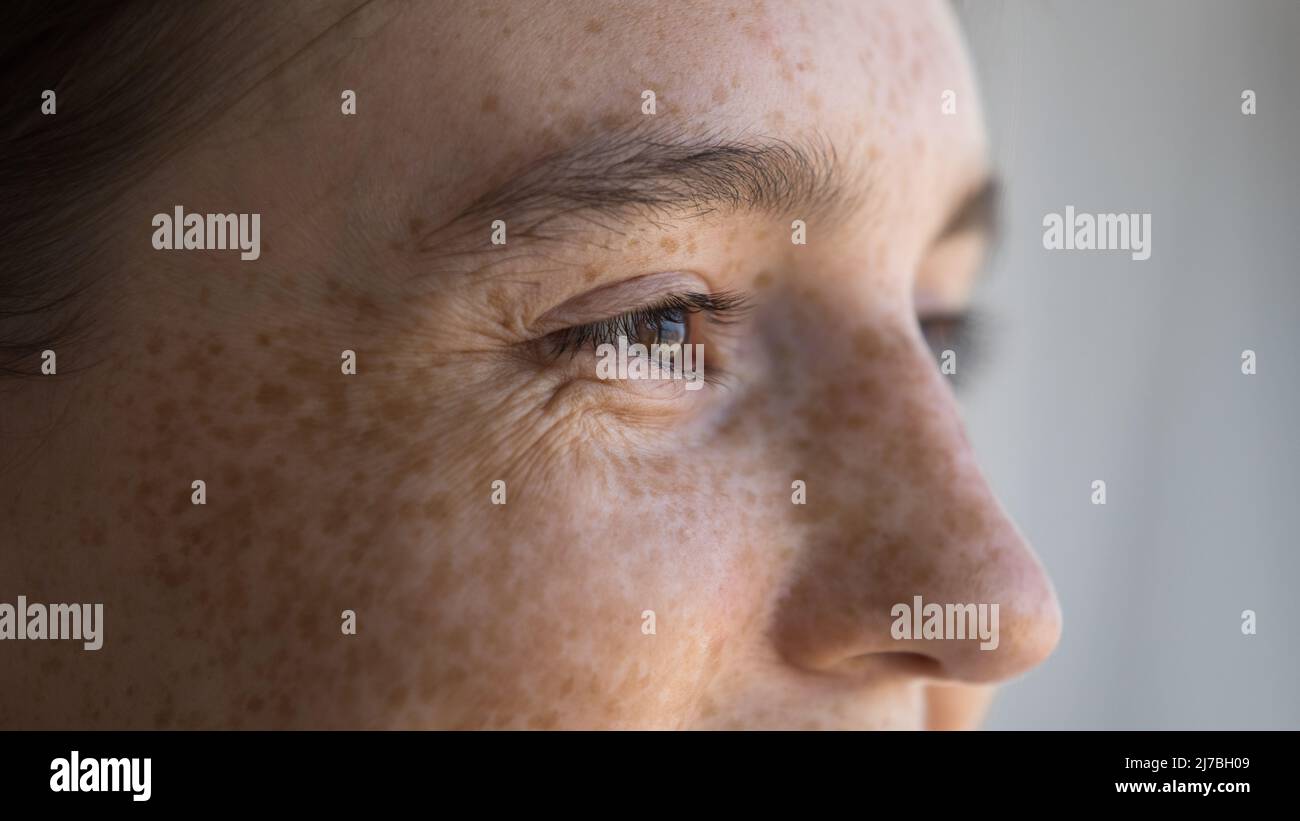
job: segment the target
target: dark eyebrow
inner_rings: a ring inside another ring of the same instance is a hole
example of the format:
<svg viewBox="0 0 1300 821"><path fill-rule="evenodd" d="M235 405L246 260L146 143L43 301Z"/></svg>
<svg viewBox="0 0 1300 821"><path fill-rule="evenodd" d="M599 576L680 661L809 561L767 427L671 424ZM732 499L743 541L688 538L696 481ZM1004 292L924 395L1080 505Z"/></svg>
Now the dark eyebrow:
<svg viewBox="0 0 1300 821"><path fill-rule="evenodd" d="M486 237L486 225L499 218L507 223L510 238L554 238L563 235L565 218L574 218L614 228L632 218L696 217L747 210L806 220L835 211L847 211L857 200L829 138L815 137L799 142L767 138L725 138L716 134L692 135L672 130L639 128L595 137L532 163L503 185L479 197L420 244L433 250L431 240L455 240L458 226Z"/></svg>
<svg viewBox="0 0 1300 821"><path fill-rule="evenodd" d="M1001 183L995 176L988 176L968 195L955 208L945 226L936 237L935 243L968 232L976 232L992 244L999 236Z"/></svg>

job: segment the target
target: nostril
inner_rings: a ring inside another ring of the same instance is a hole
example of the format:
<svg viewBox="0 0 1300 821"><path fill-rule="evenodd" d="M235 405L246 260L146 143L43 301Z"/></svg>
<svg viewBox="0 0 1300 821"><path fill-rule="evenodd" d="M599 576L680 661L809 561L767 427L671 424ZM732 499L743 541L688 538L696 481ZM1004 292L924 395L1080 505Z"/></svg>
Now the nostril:
<svg viewBox="0 0 1300 821"><path fill-rule="evenodd" d="M865 653L844 659L831 672L836 674L859 679L872 679L896 677L921 678L936 678L942 674L942 665L936 658L922 653L906 651L886 651Z"/></svg>

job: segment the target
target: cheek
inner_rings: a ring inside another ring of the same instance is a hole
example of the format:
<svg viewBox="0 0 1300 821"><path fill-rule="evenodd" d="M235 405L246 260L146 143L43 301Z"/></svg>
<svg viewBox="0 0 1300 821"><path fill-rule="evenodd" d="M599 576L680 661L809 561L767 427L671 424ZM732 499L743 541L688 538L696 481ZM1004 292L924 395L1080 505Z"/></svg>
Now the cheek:
<svg viewBox="0 0 1300 821"><path fill-rule="evenodd" d="M402 372L401 347L391 341L343 331L331 339L308 327L249 319L246 325L204 332L200 316L165 325L140 322L125 337L136 354L106 366L107 388L96 398L98 429L81 431L80 452L96 454L85 471L85 488L84 530L102 544L69 575L99 580L111 593L114 634L104 657L157 694L157 712L141 719L156 726L299 726L329 715L341 726L376 726L413 711L430 680L424 658L432 596L453 596L441 533L457 503L439 466L443 459L427 385L391 376ZM358 351L358 375L344 375L339 354L345 346ZM124 714L143 709L130 693L109 693ZM345 636L341 628L343 610L356 613L357 635ZM194 504L194 481L203 481L204 504Z"/></svg>
<svg viewBox="0 0 1300 821"><path fill-rule="evenodd" d="M124 387L119 396L149 396L149 406L117 419L128 426L110 463L123 466L112 501L113 532L127 537L114 554L133 581L119 607L121 635L156 636L167 646L165 676L178 708L157 718L160 723L192 721L179 702L193 692L219 701L205 707L236 722L292 724L329 713L342 722L370 723L368 701L389 705L395 698L384 684L410 647L400 632L384 630L387 602L398 601L419 571L417 544L428 528L431 499L412 478L431 469L392 439L371 435L370 421L384 413L354 415L350 410L368 394L337 373L334 363L295 358L292 346L262 354L211 341L174 337L170 346L156 350L160 378ZM344 636L340 626L344 609L358 614L358 638ZM194 504L194 481L203 481L204 504ZM276 376L249 379L250 372Z"/></svg>
<svg viewBox="0 0 1300 821"><path fill-rule="evenodd" d="M510 480L506 505L491 505L486 488L479 499L459 499L457 507L474 509L476 514L440 531L439 581L431 583L427 604L430 651L437 647L437 678L449 683L473 673L472 691L435 687L441 702L434 707L452 713L486 699L517 724L654 726L669 718L693 714L696 698L758 631L767 594L765 569L782 551L764 542L754 519L738 515L754 492L728 481L729 473L703 459L605 456L592 447L572 454L562 481Z"/></svg>

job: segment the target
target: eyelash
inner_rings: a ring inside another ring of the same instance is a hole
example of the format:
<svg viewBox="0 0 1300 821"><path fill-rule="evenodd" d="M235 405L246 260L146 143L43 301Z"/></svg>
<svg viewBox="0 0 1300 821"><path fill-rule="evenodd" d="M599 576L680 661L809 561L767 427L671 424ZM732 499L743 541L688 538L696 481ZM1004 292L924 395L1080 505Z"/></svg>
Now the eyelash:
<svg viewBox="0 0 1300 821"><path fill-rule="evenodd" d="M993 324L988 314L979 309L970 309L959 314L924 318L919 321L922 333L933 354L937 357L944 349L951 349L957 352L962 364L953 376L954 387L961 388L976 373L988 355L993 339L997 335L992 332Z"/></svg>
<svg viewBox="0 0 1300 821"><path fill-rule="evenodd" d="M585 350L594 350L601 344L616 344L620 335L634 339L639 328L667 321L681 322L691 315L703 312L714 325L726 325L740 319L750 306L748 297L734 292L726 291L711 293L689 292L671 295L659 301L607 319L554 331L545 338L551 357L557 359L567 353L572 357ZM947 347L964 351L966 361L978 363L983 357L989 323L987 317L979 311L972 310L956 316L941 316L919 320L923 334L934 354ZM716 367L706 381L712 383L719 373Z"/></svg>
<svg viewBox="0 0 1300 821"><path fill-rule="evenodd" d="M550 351L555 358L566 353L572 356L586 349L594 350L600 344L616 344L620 335L635 340L639 328L663 322L684 322L688 316L703 312L712 324L727 324L741 317L748 306L748 298L734 292L699 293L688 292L671 295L655 303L603 320L567 328L554 332L547 337Z"/></svg>

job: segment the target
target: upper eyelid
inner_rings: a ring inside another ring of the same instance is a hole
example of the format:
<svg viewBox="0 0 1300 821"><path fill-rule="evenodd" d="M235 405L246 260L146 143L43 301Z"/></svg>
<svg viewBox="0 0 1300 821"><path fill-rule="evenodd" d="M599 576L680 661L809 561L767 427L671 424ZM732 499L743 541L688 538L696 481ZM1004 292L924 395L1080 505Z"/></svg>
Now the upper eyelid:
<svg viewBox="0 0 1300 821"><path fill-rule="evenodd" d="M688 314L703 313L712 321L724 324L739 318L750 306L748 295L730 291L708 293L694 292L671 294L640 307L633 308L598 320L567 326L547 333L541 338L552 340L557 350L566 351L585 347L588 343L602 341L604 332L636 317L658 318L666 316L673 311L680 311Z"/></svg>
<svg viewBox="0 0 1300 821"><path fill-rule="evenodd" d="M630 315L674 308L691 313L707 313L718 319L730 319L747 311L750 306L750 295L734 291L702 291L686 289L662 294L647 298L621 309L604 312L589 319L578 320L556 325L538 334L543 337L560 330L613 320Z"/></svg>
<svg viewBox="0 0 1300 821"><path fill-rule="evenodd" d="M686 314L705 313L711 320L730 321L739 317L748 307L748 297L734 292L723 291L710 293L690 292L669 295L639 307L632 308L615 315L583 324L587 326L596 326L638 316L650 318L659 318L670 316L672 312L681 312Z"/></svg>
<svg viewBox="0 0 1300 821"><path fill-rule="evenodd" d="M645 308L676 295L687 293L707 293L713 290L705 276L697 272L688 270L671 270L637 276L609 283L570 297L554 304L527 324L532 337L540 337L564 328L607 319L631 311Z"/></svg>

